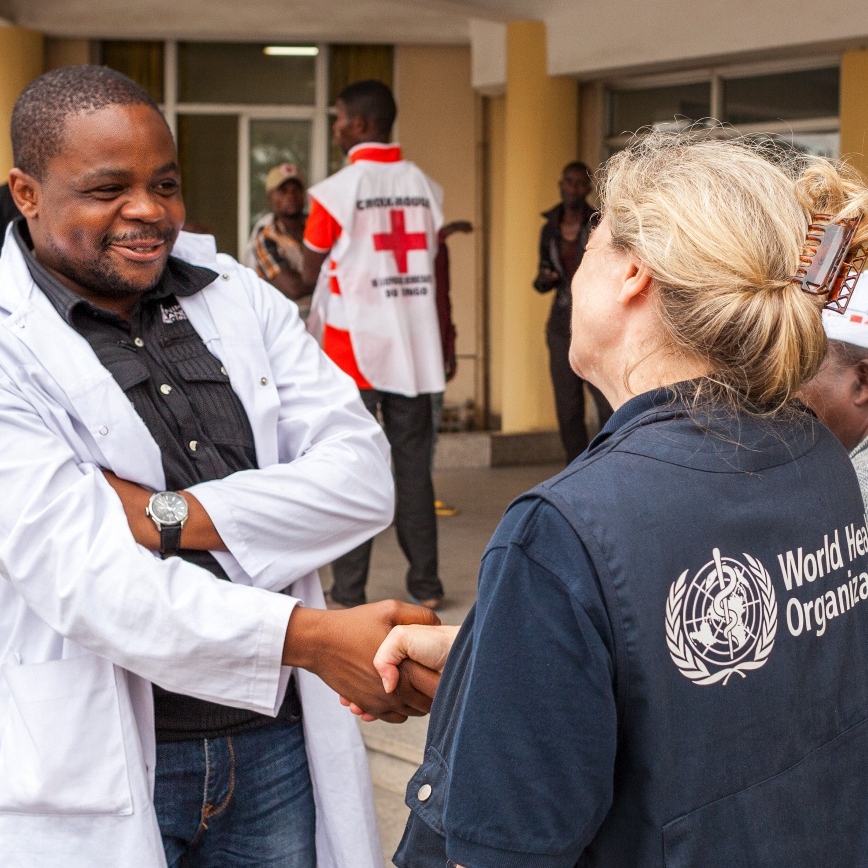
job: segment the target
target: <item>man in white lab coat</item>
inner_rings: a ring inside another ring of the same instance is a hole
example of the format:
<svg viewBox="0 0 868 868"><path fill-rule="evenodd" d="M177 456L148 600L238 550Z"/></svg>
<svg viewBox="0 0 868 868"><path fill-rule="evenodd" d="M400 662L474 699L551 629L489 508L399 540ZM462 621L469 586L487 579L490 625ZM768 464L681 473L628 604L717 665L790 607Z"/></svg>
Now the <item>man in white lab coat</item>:
<svg viewBox="0 0 868 868"><path fill-rule="evenodd" d="M228 256L217 254L211 238L178 234L184 218L176 153L170 132L151 98L130 80L102 67L74 67L47 73L23 91L13 114L12 194L25 219L10 226L0 263L0 763L0 865L8 866L146 868L165 865L363 868L382 863L367 769L357 730L334 690L394 722L428 707L409 683L396 701L388 700L369 661L392 622L433 619L427 611L391 602L344 612L325 612L316 570L387 525L393 508L387 446L350 380L325 358L305 332L293 305Z"/></svg>

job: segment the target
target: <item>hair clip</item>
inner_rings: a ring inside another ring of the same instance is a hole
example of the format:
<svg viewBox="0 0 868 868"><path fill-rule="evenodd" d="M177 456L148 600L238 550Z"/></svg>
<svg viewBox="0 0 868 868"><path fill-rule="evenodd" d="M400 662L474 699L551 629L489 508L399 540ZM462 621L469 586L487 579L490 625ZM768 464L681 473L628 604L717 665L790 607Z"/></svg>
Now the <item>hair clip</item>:
<svg viewBox="0 0 868 868"><path fill-rule="evenodd" d="M868 257L868 250L862 245L856 248L850 259L845 258L863 217L855 217L832 222L830 214L815 214L812 218L804 245L800 254L798 271L792 279L804 292L815 295L828 295L823 308L843 314L848 306L850 298Z"/></svg>

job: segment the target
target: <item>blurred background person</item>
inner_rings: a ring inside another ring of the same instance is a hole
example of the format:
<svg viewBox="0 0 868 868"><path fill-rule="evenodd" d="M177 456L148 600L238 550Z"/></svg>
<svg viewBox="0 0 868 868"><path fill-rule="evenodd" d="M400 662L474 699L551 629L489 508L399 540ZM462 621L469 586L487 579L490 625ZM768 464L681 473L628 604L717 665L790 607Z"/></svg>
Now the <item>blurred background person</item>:
<svg viewBox="0 0 868 868"><path fill-rule="evenodd" d="M266 177L265 187L270 210L256 222L247 245L246 264L254 269L259 276L273 285L289 298L298 304L302 318L306 318L310 308L310 290L305 287L301 279L303 251L302 242L306 219L305 206L305 188L302 176L297 166L291 163L282 163L271 168Z"/></svg>
<svg viewBox="0 0 868 868"><path fill-rule="evenodd" d="M540 293L554 292L552 307L546 327L546 336L550 360L550 372L554 391L559 431L568 464L587 447L590 438L585 419L585 381L576 375L569 363L571 294L571 282L581 262L596 213L586 200L592 188L591 174L586 164L575 161L564 166L558 185L562 202L542 214L546 221L540 233L538 274L532 286ZM597 408L600 427L605 423L613 411L602 394L594 385L587 383Z"/></svg>
<svg viewBox="0 0 868 868"><path fill-rule="evenodd" d="M347 86L335 102L334 140L349 159L347 166L310 189L311 210L304 234L304 281L311 290L318 284L312 319L323 317L322 345L326 354L356 382L367 410L381 421L391 448L396 490L395 529L400 546L409 563L405 584L412 600L429 609L439 608L445 592L438 573L437 526L431 475L432 435L431 395L445 391L444 365L436 300L434 265L438 247L437 234L442 226L442 188L403 156L400 145L390 140L397 109L391 89L379 80L363 80ZM334 583L327 596L327 605L344 608L364 603L373 540L369 540L332 563ZM327 262L328 283L320 281L322 266Z"/></svg>
<svg viewBox="0 0 868 868"><path fill-rule="evenodd" d="M454 378L457 372L456 338L457 334L452 315L450 266L447 239L455 233L468 234L474 230L471 222L464 220L447 223L438 231L438 249L434 264L437 309L443 355L445 382L449 382ZM435 453L442 419L444 402L444 391L431 394L433 436L431 466L433 472ZM436 515L440 517L451 517L457 515L459 510L455 507L435 497L434 505Z"/></svg>
<svg viewBox="0 0 868 868"><path fill-rule="evenodd" d="M858 283L844 316L825 310L823 318L828 341L827 355L819 372L803 390L802 397L848 451L857 474L864 499L868 502L868 275L864 275Z"/></svg>

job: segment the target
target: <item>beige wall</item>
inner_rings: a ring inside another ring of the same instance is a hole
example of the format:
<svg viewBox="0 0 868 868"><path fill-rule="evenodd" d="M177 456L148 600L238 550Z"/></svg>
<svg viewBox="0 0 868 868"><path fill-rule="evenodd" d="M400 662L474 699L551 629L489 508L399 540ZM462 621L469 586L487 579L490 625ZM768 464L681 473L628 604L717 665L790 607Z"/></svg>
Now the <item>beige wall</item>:
<svg viewBox="0 0 868 868"><path fill-rule="evenodd" d="M488 246L488 286L489 332L488 339L490 363L489 368L489 384L490 410L493 417L500 421L503 412L504 304L504 238L505 216L504 202L505 184L505 125L506 103L505 97L494 97L487 100L486 125L487 162L488 182L487 186Z"/></svg>
<svg viewBox="0 0 868 868"><path fill-rule="evenodd" d="M841 73L840 115L841 154L868 179L868 100L868 51L845 52L842 58Z"/></svg>
<svg viewBox="0 0 868 868"><path fill-rule="evenodd" d="M44 69L47 71L67 66L88 64L93 62L93 43L86 39L67 39L47 37L44 42Z"/></svg>
<svg viewBox="0 0 868 868"><path fill-rule="evenodd" d="M507 81L505 103L504 212L503 339L502 426L505 433L554 428L556 424L544 329L552 297L539 295L530 287L537 270L539 233L542 223L539 213L558 201L557 181L564 164L575 158L577 150L578 89L576 80L547 76L546 67L546 27L539 21L509 23L507 35Z"/></svg>
<svg viewBox="0 0 868 868"><path fill-rule="evenodd" d="M0 135L0 178L5 183L6 175L13 165L11 143L9 136L9 126L15 101L23 88L43 72L43 38L41 34L20 28L0 26L0 59L2 59L2 74L0 74L0 125L3 131Z"/></svg>
<svg viewBox="0 0 868 868"><path fill-rule="evenodd" d="M465 218L477 226L481 212L481 180L478 168L481 126L478 122L481 105L471 86L471 60L469 46L397 46L395 50L395 91L399 109L397 132L407 158L415 162L444 188L444 215L446 222ZM481 245L478 230L470 235L454 234L449 241L453 317L457 331L458 374L447 386L446 404L462 404L471 398L478 406L484 369L478 259L477 252Z"/></svg>
<svg viewBox="0 0 868 868"><path fill-rule="evenodd" d="M613 72L690 65L726 57L779 57L797 60L811 51L831 51L868 44L868 17L864 0L827 0L821 5L785 0L731 0L725 3L667 0L599 3L594 0L573 0L557 4L546 18L549 41L548 71L554 75L574 75L586 78Z"/></svg>

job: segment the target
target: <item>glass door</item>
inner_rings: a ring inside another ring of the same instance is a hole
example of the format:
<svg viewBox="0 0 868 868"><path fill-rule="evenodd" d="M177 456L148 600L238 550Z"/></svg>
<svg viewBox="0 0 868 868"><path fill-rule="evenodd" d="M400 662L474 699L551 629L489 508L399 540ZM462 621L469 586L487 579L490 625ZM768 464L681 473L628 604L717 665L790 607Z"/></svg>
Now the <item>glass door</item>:
<svg viewBox="0 0 868 868"><path fill-rule="evenodd" d="M296 164L307 186L311 180L312 125L310 120L246 117L245 121L247 125L247 155L242 158L246 164L246 185L247 199L246 208L242 209L242 217L245 221L244 236L245 241L257 220L269 210L265 188L265 180L269 170L274 166L285 162Z"/></svg>

